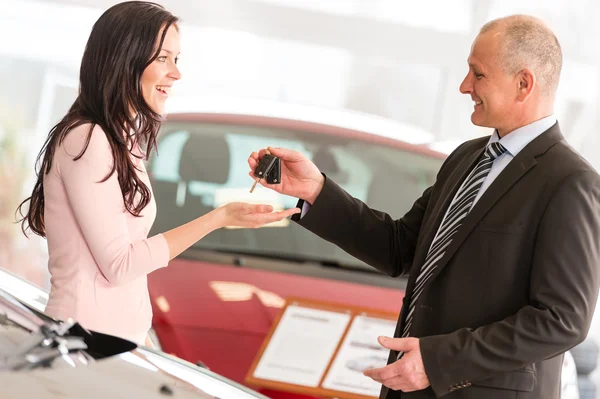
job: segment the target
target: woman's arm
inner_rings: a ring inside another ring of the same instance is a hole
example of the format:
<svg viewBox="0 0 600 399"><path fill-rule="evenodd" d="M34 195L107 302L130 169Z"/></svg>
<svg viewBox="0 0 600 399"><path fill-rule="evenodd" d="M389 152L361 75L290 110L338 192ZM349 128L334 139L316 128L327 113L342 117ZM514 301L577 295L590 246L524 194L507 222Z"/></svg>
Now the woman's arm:
<svg viewBox="0 0 600 399"><path fill-rule="evenodd" d="M256 228L268 223L275 222L299 212L300 208L295 208L279 212L272 212L273 208L268 205L258 205L242 203L230 203L206 214L188 223L173 229L163 234L168 244L170 255L170 259L172 259L209 233L219 228L227 226L232 226Z"/></svg>
<svg viewBox="0 0 600 399"><path fill-rule="evenodd" d="M116 171L107 181L102 182L112 168L113 158L107 137L99 126L94 127L91 139L84 155L76 161L72 160L80 154L86 142L89 125L82 125L72 130L54 154L58 172L63 181L69 202L66 206L70 206L93 257L107 281L114 285L122 285L167 265L169 261L209 233L221 227L228 225L255 227L287 217L299 210L295 209L274 213L268 213L273 209L268 206L233 203L212 211L188 223L164 233L148 238L135 240L130 237L126 219L126 211Z"/></svg>

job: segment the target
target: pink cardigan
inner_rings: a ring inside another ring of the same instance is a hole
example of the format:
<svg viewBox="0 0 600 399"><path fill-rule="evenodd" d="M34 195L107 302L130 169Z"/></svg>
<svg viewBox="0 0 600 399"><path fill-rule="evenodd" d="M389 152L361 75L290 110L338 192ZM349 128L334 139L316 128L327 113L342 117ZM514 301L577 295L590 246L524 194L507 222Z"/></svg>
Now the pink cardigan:
<svg viewBox="0 0 600 399"><path fill-rule="evenodd" d="M51 275L51 290L46 312L53 317L64 320L70 317L89 329L125 338L140 344L144 343L147 332L151 325L152 313L147 285L147 274L169 263L169 248L162 234L146 238L156 215L156 205L153 199L142 212L142 217L134 217L125 210L116 171L107 181L100 183L110 170L113 160L106 134L98 125L94 128L88 148L80 160L72 160L82 151L90 125L86 124L72 130L60 146L56 149L50 173L44 176L45 222L49 253L49 271ZM142 159L133 158L139 169L139 176L146 185L151 186Z"/></svg>

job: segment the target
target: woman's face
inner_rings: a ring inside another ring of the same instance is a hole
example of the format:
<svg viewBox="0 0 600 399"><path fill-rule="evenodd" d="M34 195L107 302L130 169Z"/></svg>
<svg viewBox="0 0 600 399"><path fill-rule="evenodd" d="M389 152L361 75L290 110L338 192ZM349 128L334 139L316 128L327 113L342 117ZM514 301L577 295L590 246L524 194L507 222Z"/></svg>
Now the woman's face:
<svg viewBox="0 0 600 399"><path fill-rule="evenodd" d="M144 71L141 78L142 94L145 101L157 114L164 114L166 98L168 98L173 83L181 78L181 74L177 66L177 61L180 51L180 44L179 33L175 26L171 25L167 31L161 50L158 56ZM159 41L162 34L162 30L159 34L157 41Z"/></svg>

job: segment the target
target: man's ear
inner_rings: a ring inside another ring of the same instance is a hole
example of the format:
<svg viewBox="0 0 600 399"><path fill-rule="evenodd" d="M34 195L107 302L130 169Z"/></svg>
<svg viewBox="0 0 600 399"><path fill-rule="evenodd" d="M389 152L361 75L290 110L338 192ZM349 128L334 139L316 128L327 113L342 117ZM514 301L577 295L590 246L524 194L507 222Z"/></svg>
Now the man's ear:
<svg viewBox="0 0 600 399"><path fill-rule="evenodd" d="M523 69L517 74L518 93L517 97L519 101L525 101L530 95L533 91L534 87L537 82L535 75L530 69Z"/></svg>

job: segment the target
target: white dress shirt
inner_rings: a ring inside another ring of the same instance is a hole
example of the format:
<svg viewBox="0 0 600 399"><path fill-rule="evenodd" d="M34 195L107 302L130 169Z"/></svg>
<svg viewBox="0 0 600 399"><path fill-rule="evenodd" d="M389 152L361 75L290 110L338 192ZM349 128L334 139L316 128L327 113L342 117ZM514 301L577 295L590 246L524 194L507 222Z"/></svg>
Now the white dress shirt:
<svg viewBox="0 0 600 399"><path fill-rule="evenodd" d="M501 172L522 149L532 141L551 127L556 123L556 119L554 115L549 116L541 119L517 129L501 138L500 139L496 129L489 140L488 145L494 142L499 142L508 150L494 160L491 169L483 183L474 202L474 204L479 200L482 195Z"/></svg>

